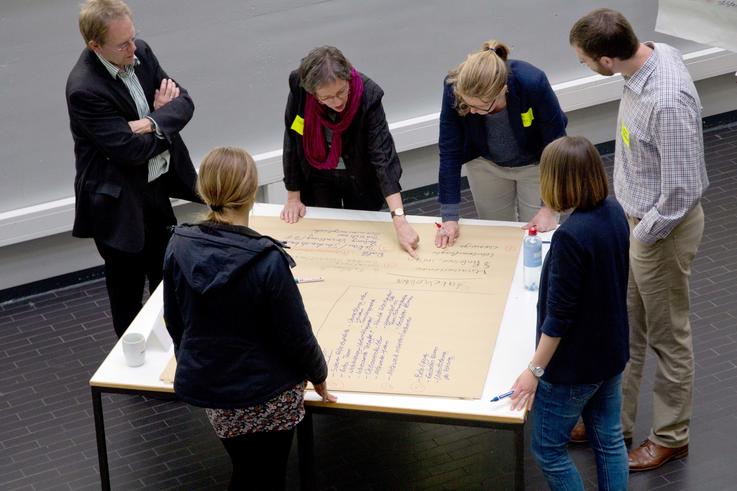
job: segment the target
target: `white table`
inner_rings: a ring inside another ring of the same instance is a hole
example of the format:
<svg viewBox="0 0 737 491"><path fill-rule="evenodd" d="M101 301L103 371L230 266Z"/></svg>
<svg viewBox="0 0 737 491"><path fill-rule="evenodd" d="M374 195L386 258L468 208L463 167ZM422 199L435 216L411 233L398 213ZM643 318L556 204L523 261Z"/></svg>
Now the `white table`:
<svg viewBox="0 0 737 491"><path fill-rule="evenodd" d="M515 488L524 489L524 426L527 411L511 411L509 398L495 403L488 402L493 396L507 391L517 377L526 367L534 351L537 293L524 290L523 285L521 251L511 286L481 399L475 400L435 397L353 392L336 392L338 403L324 404L314 392L308 391L306 395L307 414L303 423L298 426L298 439L301 480L304 488L314 484L312 445L312 413L343 414L399 418L405 420L499 428L513 431L515 435ZM92 394L102 488L108 490L110 486L101 395L106 392L137 394L160 398L174 398L173 385L160 381L160 375L173 354L171 340L163 327L163 290L161 284L153 293L126 332L140 332L149 339L144 366L132 368L125 365L120 341L116 344L90 380ZM390 221L388 213L309 208L307 218ZM256 204L253 213L259 216L278 216L282 205ZM473 220L462 220L463 224L487 226L507 226L520 227L518 223ZM431 223L438 220L431 217L409 216L408 220L413 223ZM422 248L433 247L434 237L421 237Z"/></svg>

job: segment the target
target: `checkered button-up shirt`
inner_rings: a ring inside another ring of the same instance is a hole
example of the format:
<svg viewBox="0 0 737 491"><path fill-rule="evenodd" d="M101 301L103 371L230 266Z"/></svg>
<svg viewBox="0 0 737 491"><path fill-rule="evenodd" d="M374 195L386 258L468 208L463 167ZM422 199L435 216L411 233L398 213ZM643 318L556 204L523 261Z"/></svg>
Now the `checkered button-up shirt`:
<svg viewBox="0 0 737 491"><path fill-rule="evenodd" d="M123 82L128 90L135 104L139 117L142 119L149 116L150 110L145 94L138 78L135 72L135 67L142 62L135 56L133 64L120 68L111 63L97 53L98 58L113 78L120 78ZM167 172L170 158L169 150L167 150L149 159L148 165L148 182L151 182L160 176ZM156 127L156 138L164 138L158 132L158 127L153 119L149 118L153 122Z"/></svg>
<svg viewBox="0 0 737 491"><path fill-rule="evenodd" d="M708 185L704 156L700 100L692 80L683 62L679 51L668 44L647 44L655 50L639 70L626 80L618 116L615 152L614 185L617 198L627 214L640 219L633 232L635 239L650 244L666 237L696 205Z"/></svg>

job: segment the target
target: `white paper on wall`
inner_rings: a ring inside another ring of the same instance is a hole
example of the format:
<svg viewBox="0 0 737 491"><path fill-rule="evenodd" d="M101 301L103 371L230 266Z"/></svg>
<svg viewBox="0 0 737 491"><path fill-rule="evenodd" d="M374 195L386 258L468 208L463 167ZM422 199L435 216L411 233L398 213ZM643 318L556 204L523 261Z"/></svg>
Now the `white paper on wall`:
<svg viewBox="0 0 737 491"><path fill-rule="evenodd" d="M655 29L656 31L701 43L737 52L737 0L659 0L659 9Z"/></svg>

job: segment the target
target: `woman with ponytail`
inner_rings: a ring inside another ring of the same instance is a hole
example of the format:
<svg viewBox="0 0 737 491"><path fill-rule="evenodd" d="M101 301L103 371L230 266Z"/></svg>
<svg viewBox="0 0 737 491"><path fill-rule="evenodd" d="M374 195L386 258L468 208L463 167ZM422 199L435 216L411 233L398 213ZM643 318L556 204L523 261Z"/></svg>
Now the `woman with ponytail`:
<svg viewBox="0 0 737 491"><path fill-rule="evenodd" d="M305 382L309 380L324 401L336 401L326 388L327 367L323 354L314 335L291 270L295 263L278 242L249 228L249 213L254 203L258 184L256 166L250 155L242 149L222 147L213 150L205 157L199 169L197 191L211 211L202 223L176 227L167 249L164 265L164 318L174 343L177 364L174 386L177 396L187 403L204 408L214 429L232 460L233 472L229 489L284 489L288 457L296 425L303 419Z"/></svg>
<svg viewBox="0 0 737 491"><path fill-rule="evenodd" d="M288 198L280 217L288 223L295 223L306 214L306 206L379 211L385 202L391 214L397 237L401 247L414 257L419 243L419 236L409 224L404 215L399 182L402 171L382 105L383 91L374 81L357 71L337 48L330 46L314 48L302 61L299 68L291 73L289 79L290 90L285 113L285 131L283 151L284 182L288 193Z"/></svg>
<svg viewBox="0 0 737 491"><path fill-rule="evenodd" d="M567 120L544 72L524 61L508 59L510 49L500 41L492 40L484 43L479 51L471 54L446 77L440 119L439 148L439 198L443 223L436 236L436 246L445 247L453 244L459 234L461 167L465 164L471 190L479 218L492 220L523 221L541 231L551 230L557 226L557 215L542 205L538 162L545 146L565 133Z"/></svg>

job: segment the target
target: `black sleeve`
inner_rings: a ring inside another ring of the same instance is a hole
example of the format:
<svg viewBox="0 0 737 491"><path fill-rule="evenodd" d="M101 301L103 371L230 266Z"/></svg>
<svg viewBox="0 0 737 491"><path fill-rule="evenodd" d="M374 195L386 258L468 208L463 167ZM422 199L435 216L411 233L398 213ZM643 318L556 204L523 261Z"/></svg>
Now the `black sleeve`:
<svg viewBox="0 0 737 491"><path fill-rule="evenodd" d="M299 133L292 127L297 116L302 117L304 116L299 114L300 104L300 96L303 95L299 86L298 75L293 71L289 80L290 90L286 104L284 120L285 125L282 160L285 186L288 191L300 191L303 187L303 183L304 177L302 171L300 158L297 150L298 146L302 144L302 133Z"/></svg>
<svg viewBox="0 0 737 491"><path fill-rule="evenodd" d="M175 80L175 82L180 91L180 95L162 107L157 110L153 110L149 115L157 124L159 129L167 140L171 141L172 136L177 134L183 129L193 116L194 106L193 102L186 89ZM146 44L146 63L151 63L155 76L156 86L154 90L159 88L163 79L171 78L160 65L152 50Z"/></svg>
<svg viewBox="0 0 737 491"><path fill-rule="evenodd" d="M455 107L455 97L452 85L448 84L446 78L443 84L443 93L441 109L439 120L439 130L438 147L439 155L438 188L439 193L438 197L440 204L455 204L460 203L461 189L461 169L463 165L465 135L462 117L458 113Z"/></svg>
<svg viewBox="0 0 737 491"><path fill-rule="evenodd" d="M549 253L549 273L548 292L546 302L546 315L540 330L551 337L563 337L580 313L583 294L582 287L588 266L585 251L571 235L559 230L554 234Z"/></svg>
<svg viewBox="0 0 737 491"><path fill-rule="evenodd" d="M401 191L400 180L402 173L401 165L386 118L380 96L377 101L367 108L366 115L366 125L368 149L368 160L374 166L379 184L384 197L397 193Z"/></svg>
<svg viewBox="0 0 737 491"><path fill-rule="evenodd" d="M297 365L301 367L307 379L315 385L324 382L327 377L327 365L322 351L314 334L303 303L302 298L286 260L277 250L270 250L263 262L264 288L271 317L272 326L276 331L277 337L287 356L296 361Z"/></svg>
<svg viewBox="0 0 737 491"><path fill-rule="evenodd" d="M126 118L121 114L106 94L92 88L80 89L68 93L68 107L70 119L75 127L85 134L89 141L114 162L126 165L142 165L147 163L149 159L168 149L168 141L157 138L153 133L142 135L133 134Z"/></svg>
<svg viewBox="0 0 737 491"><path fill-rule="evenodd" d="M177 267L172 258L164 264L163 279L163 289L164 319L166 327L173 341L175 352L178 352L184 330L184 326L179 303L177 299L173 269Z"/></svg>

